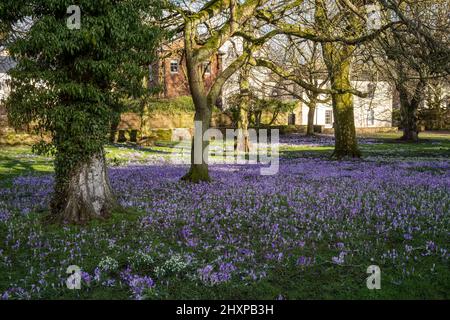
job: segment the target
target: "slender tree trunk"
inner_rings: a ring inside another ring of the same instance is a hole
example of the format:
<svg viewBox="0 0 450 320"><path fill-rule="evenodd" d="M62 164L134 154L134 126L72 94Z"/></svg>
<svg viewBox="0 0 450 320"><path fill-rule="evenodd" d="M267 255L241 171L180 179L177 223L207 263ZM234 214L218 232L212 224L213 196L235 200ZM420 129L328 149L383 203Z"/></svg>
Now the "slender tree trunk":
<svg viewBox="0 0 450 320"><path fill-rule="evenodd" d="M237 146L238 147L245 153L249 153L250 149L249 144L248 119L248 111L250 104L250 85L249 81L250 71L250 65L245 65L241 70L240 87L241 103L239 109L239 114L238 129L242 131L243 139L242 143L238 143Z"/></svg>
<svg viewBox="0 0 450 320"><path fill-rule="evenodd" d="M203 80L203 63L194 58L194 55L196 26L187 23L185 27L185 40L186 60L187 72L190 90L193 100L195 108L195 112L194 121L201 122L201 130L195 132L192 142L191 157L191 165L189 170L182 178L182 180L196 183L203 181L207 182L210 181L209 171L208 167L206 150L209 145L209 141L203 141L204 133L209 129L212 115L212 106L209 106L205 86Z"/></svg>
<svg viewBox="0 0 450 320"><path fill-rule="evenodd" d="M210 128L211 116L212 115L208 108L199 108L195 114L194 120L201 123L201 132L195 132L192 142L191 155L191 165L189 170L187 174L182 177L182 180L196 183L201 182L207 182L211 181L207 162L208 161L207 156L206 151L209 145L209 141L205 141L203 138L206 131Z"/></svg>
<svg viewBox="0 0 450 320"><path fill-rule="evenodd" d="M316 105L317 105L315 101L310 101L310 102L308 105L309 109L308 114L307 133L306 132L307 136L311 136L314 135L314 121L316 109Z"/></svg>
<svg viewBox="0 0 450 320"><path fill-rule="evenodd" d="M249 154L250 150L250 145L248 127L249 123L247 110L241 107L240 112L240 120L238 123L238 129L242 131L243 139L242 144L237 143L237 146L241 149L238 151L242 151Z"/></svg>
<svg viewBox="0 0 450 320"><path fill-rule="evenodd" d="M55 191L51 206L52 212L52 220L59 223L68 224L84 224L91 220L98 219L106 219L111 215L111 211L118 206L112 191L109 180L104 153L100 152L91 157L90 159L74 166L69 172L68 177L63 174L57 172Z"/></svg>

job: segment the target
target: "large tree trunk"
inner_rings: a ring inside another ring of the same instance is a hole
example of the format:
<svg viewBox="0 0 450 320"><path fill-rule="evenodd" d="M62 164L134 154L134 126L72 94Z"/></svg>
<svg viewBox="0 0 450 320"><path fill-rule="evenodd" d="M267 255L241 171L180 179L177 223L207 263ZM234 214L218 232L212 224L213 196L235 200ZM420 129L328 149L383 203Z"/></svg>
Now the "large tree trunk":
<svg viewBox="0 0 450 320"><path fill-rule="evenodd" d="M309 109L308 114L307 131L306 135L310 136L314 135L314 121L316 109L316 102L312 101L310 101L310 102L308 105Z"/></svg>
<svg viewBox="0 0 450 320"><path fill-rule="evenodd" d="M400 140L413 142L417 142L419 139L418 116L417 118L417 108L413 105L406 101L401 102L401 114L403 134Z"/></svg>
<svg viewBox="0 0 450 320"><path fill-rule="evenodd" d="M333 153L333 157L340 159L348 157L357 158L361 156L357 141L354 120L353 95L349 93L344 94L332 94L333 106L333 111L335 120L334 124L335 138L335 149Z"/></svg>
<svg viewBox="0 0 450 320"><path fill-rule="evenodd" d="M191 164L191 166L188 172L182 178L183 181L187 181L195 183L204 182L210 182L211 180L209 174L209 169L207 164Z"/></svg>
<svg viewBox="0 0 450 320"><path fill-rule="evenodd" d="M349 45L342 43L323 43L322 46L323 57L330 77L331 89L336 92L332 94L335 136L335 149L332 157L339 159L350 157L360 157L361 155L357 142L355 125L354 120L354 112L353 95L347 92L352 89L350 79L352 58L356 49L355 45ZM328 18L325 1L321 0L316 0L315 18L318 29L325 32L329 32L331 25L336 20ZM364 26L356 15L350 14L346 22L347 29L352 31L352 35L362 35Z"/></svg>
<svg viewBox="0 0 450 320"><path fill-rule="evenodd" d="M359 158L361 155L357 142L355 125L354 120L354 107L353 94L347 92L352 89L350 78L350 73L351 57L349 53L342 52L343 56L338 59L334 60L329 68L331 76L331 88L338 93L332 94L332 98L334 119L335 143L335 149L333 153L333 157L339 159L350 157L353 158ZM345 48L350 52L350 48Z"/></svg>
<svg viewBox="0 0 450 320"><path fill-rule="evenodd" d="M402 126L403 130L403 134L400 139L404 141L414 142L418 142L419 138L419 124L418 109L420 105L424 99L424 93L426 86L426 81L422 80L417 85L413 97L409 100L408 88L403 84L396 85L399 92L400 99L401 121Z"/></svg>
<svg viewBox="0 0 450 320"><path fill-rule="evenodd" d="M55 193L52 202L52 220L65 224L84 224L91 220L98 219L105 219L109 217L113 208L118 207L110 185L104 154L105 153L101 152L91 157L88 161L83 162L76 165L69 171L69 177L56 177Z"/></svg>

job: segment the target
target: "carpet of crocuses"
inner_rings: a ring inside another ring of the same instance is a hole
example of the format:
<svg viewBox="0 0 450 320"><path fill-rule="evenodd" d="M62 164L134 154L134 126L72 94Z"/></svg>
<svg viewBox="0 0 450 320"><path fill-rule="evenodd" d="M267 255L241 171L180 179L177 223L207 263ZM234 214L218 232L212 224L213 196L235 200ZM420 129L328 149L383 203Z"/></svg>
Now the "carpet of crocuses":
<svg viewBox="0 0 450 320"><path fill-rule="evenodd" d="M180 178L187 170L186 166L153 161L116 166L110 169L111 183L124 210L106 222L96 222L86 227L49 226L42 223L52 191L53 179L51 174L18 176L0 190L0 298L5 299L93 298L163 299L168 298L259 298L278 299L313 298L372 298L385 297L448 298L450 294L450 229L450 162L449 158L380 161L372 159L339 162L321 158L281 158L279 173L273 176L261 176L257 165L211 165L212 183L194 184L180 182ZM366 288L366 270L371 265L380 266L382 273L382 290L371 291ZM66 285L67 268L72 265L81 267L81 290L69 290ZM287 144L294 145L303 143L292 138ZM318 143L306 140L305 145Z"/></svg>

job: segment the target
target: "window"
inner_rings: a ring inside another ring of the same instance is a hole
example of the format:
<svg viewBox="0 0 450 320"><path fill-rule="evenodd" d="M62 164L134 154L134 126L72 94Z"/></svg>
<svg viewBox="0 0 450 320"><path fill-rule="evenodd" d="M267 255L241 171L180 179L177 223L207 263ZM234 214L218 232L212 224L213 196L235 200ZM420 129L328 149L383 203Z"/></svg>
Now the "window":
<svg viewBox="0 0 450 320"><path fill-rule="evenodd" d="M333 121L332 118L332 110L326 110L325 113L325 124L327 125L331 125Z"/></svg>
<svg viewBox="0 0 450 320"><path fill-rule="evenodd" d="M170 72L173 73L178 73L179 71L179 65L178 60L172 60L170 63Z"/></svg>
<svg viewBox="0 0 450 320"><path fill-rule="evenodd" d="M280 90L278 89L280 88L276 88L272 90L272 96L275 97L275 98L280 96L281 94Z"/></svg>
<svg viewBox="0 0 450 320"><path fill-rule="evenodd" d="M288 120L288 125L295 125L296 123L296 115L295 113L291 113L290 115L289 113Z"/></svg>

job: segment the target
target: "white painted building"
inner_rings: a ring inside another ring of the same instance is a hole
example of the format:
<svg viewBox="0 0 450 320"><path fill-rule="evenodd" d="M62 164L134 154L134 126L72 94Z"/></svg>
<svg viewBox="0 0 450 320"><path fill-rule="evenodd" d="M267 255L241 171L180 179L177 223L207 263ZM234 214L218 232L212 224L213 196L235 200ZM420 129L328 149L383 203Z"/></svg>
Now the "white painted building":
<svg viewBox="0 0 450 320"><path fill-rule="evenodd" d="M355 124L356 128L392 128L393 99L393 92L388 83L384 81L378 81L358 80L352 82L352 86L363 93L370 92L374 93L365 99L354 95L354 104ZM256 67L252 69L250 79L250 85L255 94L262 98L272 96L276 90L277 84L272 81L271 71L260 67ZM224 44L220 51L222 55L222 64L224 69L234 61L234 60L242 51L242 40L239 38L234 38ZM316 108L314 124L322 126L326 128L332 128L334 123L331 101L328 103L319 103ZM228 107L227 98L239 92L239 72L236 72L225 84L222 91L222 98L224 109ZM306 125L308 121L308 113L309 109L305 103L301 103L301 109L297 108L295 112L295 125ZM285 124L292 124L293 117L288 117L292 120L287 120ZM323 94L319 100L326 100L327 96ZM292 98L287 98L282 92L283 99L294 99ZM307 100L305 93L302 97Z"/></svg>
<svg viewBox="0 0 450 320"><path fill-rule="evenodd" d="M5 54L0 54L0 126L3 126L0 130L6 126L7 121L7 117L6 110L3 105L3 100L9 95L10 89L8 82L10 76L6 73L15 66L14 62L10 57Z"/></svg>
<svg viewBox="0 0 450 320"><path fill-rule="evenodd" d="M354 104L355 128L385 128L392 127L393 97L392 91L388 83L383 81L374 82L366 81L352 81L353 87L362 92L374 92L365 99L354 95ZM331 102L326 104L320 103L317 105L315 113L314 124L322 126L326 128L332 128L334 120ZM300 110L296 110L296 117L301 117L295 124L302 125L306 125L308 121L308 116L309 108L303 103ZM322 96L321 99L325 100L326 96Z"/></svg>
<svg viewBox="0 0 450 320"><path fill-rule="evenodd" d="M4 98L9 94L10 90L7 82L10 78L8 74L7 73L15 64L11 58L5 54L0 54L0 101Z"/></svg>

